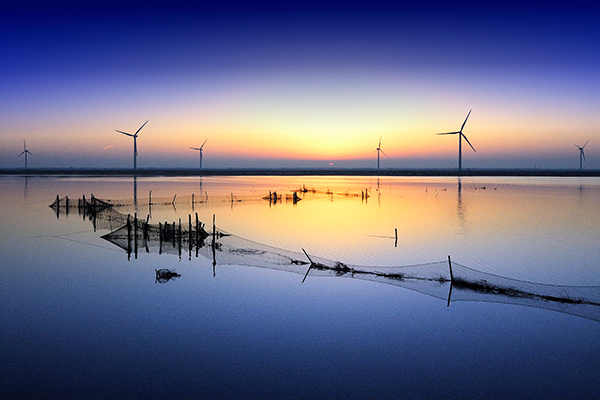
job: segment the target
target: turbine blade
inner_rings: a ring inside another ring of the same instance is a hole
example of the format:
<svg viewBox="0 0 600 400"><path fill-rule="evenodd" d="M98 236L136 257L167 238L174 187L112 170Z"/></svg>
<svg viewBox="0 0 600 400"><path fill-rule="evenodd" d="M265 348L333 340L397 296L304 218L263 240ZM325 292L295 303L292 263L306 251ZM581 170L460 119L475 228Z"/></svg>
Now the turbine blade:
<svg viewBox="0 0 600 400"><path fill-rule="evenodd" d="M125 135L132 137L136 136L135 135L128 133L118 130L115 131Z"/></svg>
<svg viewBox="0 0 600 400"><path fill-rule="evenodd" d="M458 134L462 132L446 132L444 133L436 133L436 135L443 135Z"/></svg>
<svg viewBox="0 0 600 400"><path fill-rule="evenodd" d="M383 153L386 157L387 158L389 158L386 153L382 150L380 150L382 154Z"/></svg>
<svg viewBox="0 0 600 400"><path fill-rule="evenodd" d="M461 133L462 136L470 146L475 153L476 151L475 149L469 141L467 137L463 134Z"/></svg>
<svg viewBox="0 0 600 400"><path fill-rule="evenodd" d="M137 135L142 128L147 124L148 120L136 131L135 135Z"/></svg>
<svg viewBox="0 0 600 400"><path fill-rule="evenodd" d="M579 149L583 148L582 147L577 145L578 144L574 144L574 146L575 146Z"/></svg>
<svg viewBox="0 0 600 400"><path fill-rule="evenodd" d="M582 148L586 148L584 147L589 143L589 139L583 146Z"/></svg>
<svg viewBox="0 0 600 400"><path fill-rule="evenodd" d="M199 150L201 150L204 146L206 143L208 139L206 139L202 145Z"/></svg>
<svg viewBox="0 0 600 400"><path fill-rule="evenodd" d="M17 157L18 159L21 155L25 154L25 151L24 151L18 155Z"/></svg>
<svg viewBox="0 0 600 400"><path fill-rule="evenodd" d="M464 122L461 127L460 131L461 133L469 117L472 110L470 110Z"/></svg>
<svg viewBox="0 0 600 400"><path fill-rule="evenodd" d="M583 155L583 160L586 161L587 161L585 155L584 150L583 152L583 147L581 150L582 157Z"/></svg>
<svg viewBox="0 0 600 400"><path fill-rule="evenodd" d="M379 141L379 146L378 146L380 149L381 145L381 135Z"/></svg>
<svg viewBox="0 0 600 400"><path fill-rule="evenodd" d="M200 148L190 147L190 149L196 150L200 150Z"/></svg>

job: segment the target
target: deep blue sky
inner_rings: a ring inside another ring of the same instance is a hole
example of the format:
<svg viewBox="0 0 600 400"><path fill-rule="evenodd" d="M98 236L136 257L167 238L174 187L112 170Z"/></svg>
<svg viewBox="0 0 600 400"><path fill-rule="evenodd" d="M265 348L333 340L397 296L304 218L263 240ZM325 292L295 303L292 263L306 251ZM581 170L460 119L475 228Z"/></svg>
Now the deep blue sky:
<svg viewBox="0 0 600 400"><path fill-rule="evenodd" d="M209 139L205 152L206 167L273 165L305 164L314 165L372 166L378 138L383 136L387 167L455 167L457 146L455 138L434 136L436 132L458 130L470 108L474 110L464 131L479 152L464 153L464 167L578 167L578 153L573 144L589 141L586 167L600 168L600 100L599 13L584 3L570 3L570 7L508 3L484 5L478 3L406 5L390 2L257 2L189 5L177 2L103 2L82 6L72 1L43 6L22 2L0 6L1 101L0 114L0 167L20 166L23 138L32 154L29 166L131 166L131 142L113 130L135 131L148 118L150 122L139 135L139 166L195 166L198 155L188 149Z"/></svg>

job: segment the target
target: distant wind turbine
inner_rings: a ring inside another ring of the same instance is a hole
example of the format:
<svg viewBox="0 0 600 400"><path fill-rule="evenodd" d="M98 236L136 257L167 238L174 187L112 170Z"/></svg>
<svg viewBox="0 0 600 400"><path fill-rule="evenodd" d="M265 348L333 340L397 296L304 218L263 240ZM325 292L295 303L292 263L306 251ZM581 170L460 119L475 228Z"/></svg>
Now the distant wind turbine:
<svg viewBox="0 0 600 400"><path fill-rule="evenodd" d="M582 170L582 161L586 161L584 150L585 146L589 143L589 139L583 146L580 146L576 144L574 145L578 148L580 155L580 170Z"/></svg>
<svg viewBox="0 0 600 400"><path fill-rule="evenodd" d="M189 148L195 150L199 151L199 168L202 169L202 162L203 158L202 151L204 146L207 141L207 138L200 148L192 147Z"/></svg>
<svg viewBox="0 0 600 400"><path fill-rule="evenodd" d="M476 151L462 131L469 117L472 110L470 110L466 118L461 127L460 131L455 132L437 133L437 135L441 135L458 134L459 136L459 146L458 161L458 165L459 173L462 169L462 140L463 136L464 138L467 142L474 152L476 152Z"/></svg>
<svg viewBox="0 0 600 400"><path fill-rule="evenodd" d="M137 142L136 140L141 129L146 125L148 121L146 121L136 132L135 134L132 134L118 130L115 131L117 132L134 138L134 170L136 170L137 164L136 162L138 153L137 150Z"/></svg>
<svg viewBox="0 0 600 400"><path fill-rule="evenodd" d="M28 167L28 154L33 154L27 150L26 145L26 143L24 139L23 141L24 145L24 149L22 153L21 152L17 158L18 158L23 155L25 155L24 160L25 158L25 169L29 168Z"/></svg>
<svg viewBox="0 0 600 400"><path fill-rule="evenodd" d="M380 137L379 144L375 151L377 152L377 168L379 171L380 167L380 152L384 154L386 157L386 158L388 157L386 153L381 149L381 135Z"/></svg>

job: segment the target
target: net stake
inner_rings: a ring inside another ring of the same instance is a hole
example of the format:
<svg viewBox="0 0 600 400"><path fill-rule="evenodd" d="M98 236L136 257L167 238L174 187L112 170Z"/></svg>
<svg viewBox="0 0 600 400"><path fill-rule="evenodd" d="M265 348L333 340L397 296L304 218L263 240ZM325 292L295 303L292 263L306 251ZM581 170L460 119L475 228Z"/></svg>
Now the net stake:
<svg viewBox="0 0 600 400"><path fill-rule="evenodd" d="M310 271L314 264L314 263L310 257L304 249L302 247L302 249L304 253L308 259L310 263L310 265L306 272L306 273L302 281L302 283L304 283Z"/></svg>

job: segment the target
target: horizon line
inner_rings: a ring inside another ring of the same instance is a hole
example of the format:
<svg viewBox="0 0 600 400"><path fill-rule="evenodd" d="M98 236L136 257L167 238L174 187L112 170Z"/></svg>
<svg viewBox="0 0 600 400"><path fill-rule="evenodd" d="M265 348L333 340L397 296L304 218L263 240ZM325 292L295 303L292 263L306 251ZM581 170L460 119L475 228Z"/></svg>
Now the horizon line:
<svg viewBox="0 0 600 400"><path fill-rule="evenodd" d="M460 171L456 168L388 168L324 167L278 167L274 168L268 167L263 168L253 167L207 168L203 169L180 167L122 168L109 168L49 167L27 168L0 168L0 176L16 175L39 176L81 175L100 176L194 176L233 176L238 175L255 176L289 176L296 175L300 176L315 175L342 176L346 175L357 176L517 176L579 177L600 177L600 169L592 169L582 170L574 168L464 168Z"/></svg>

